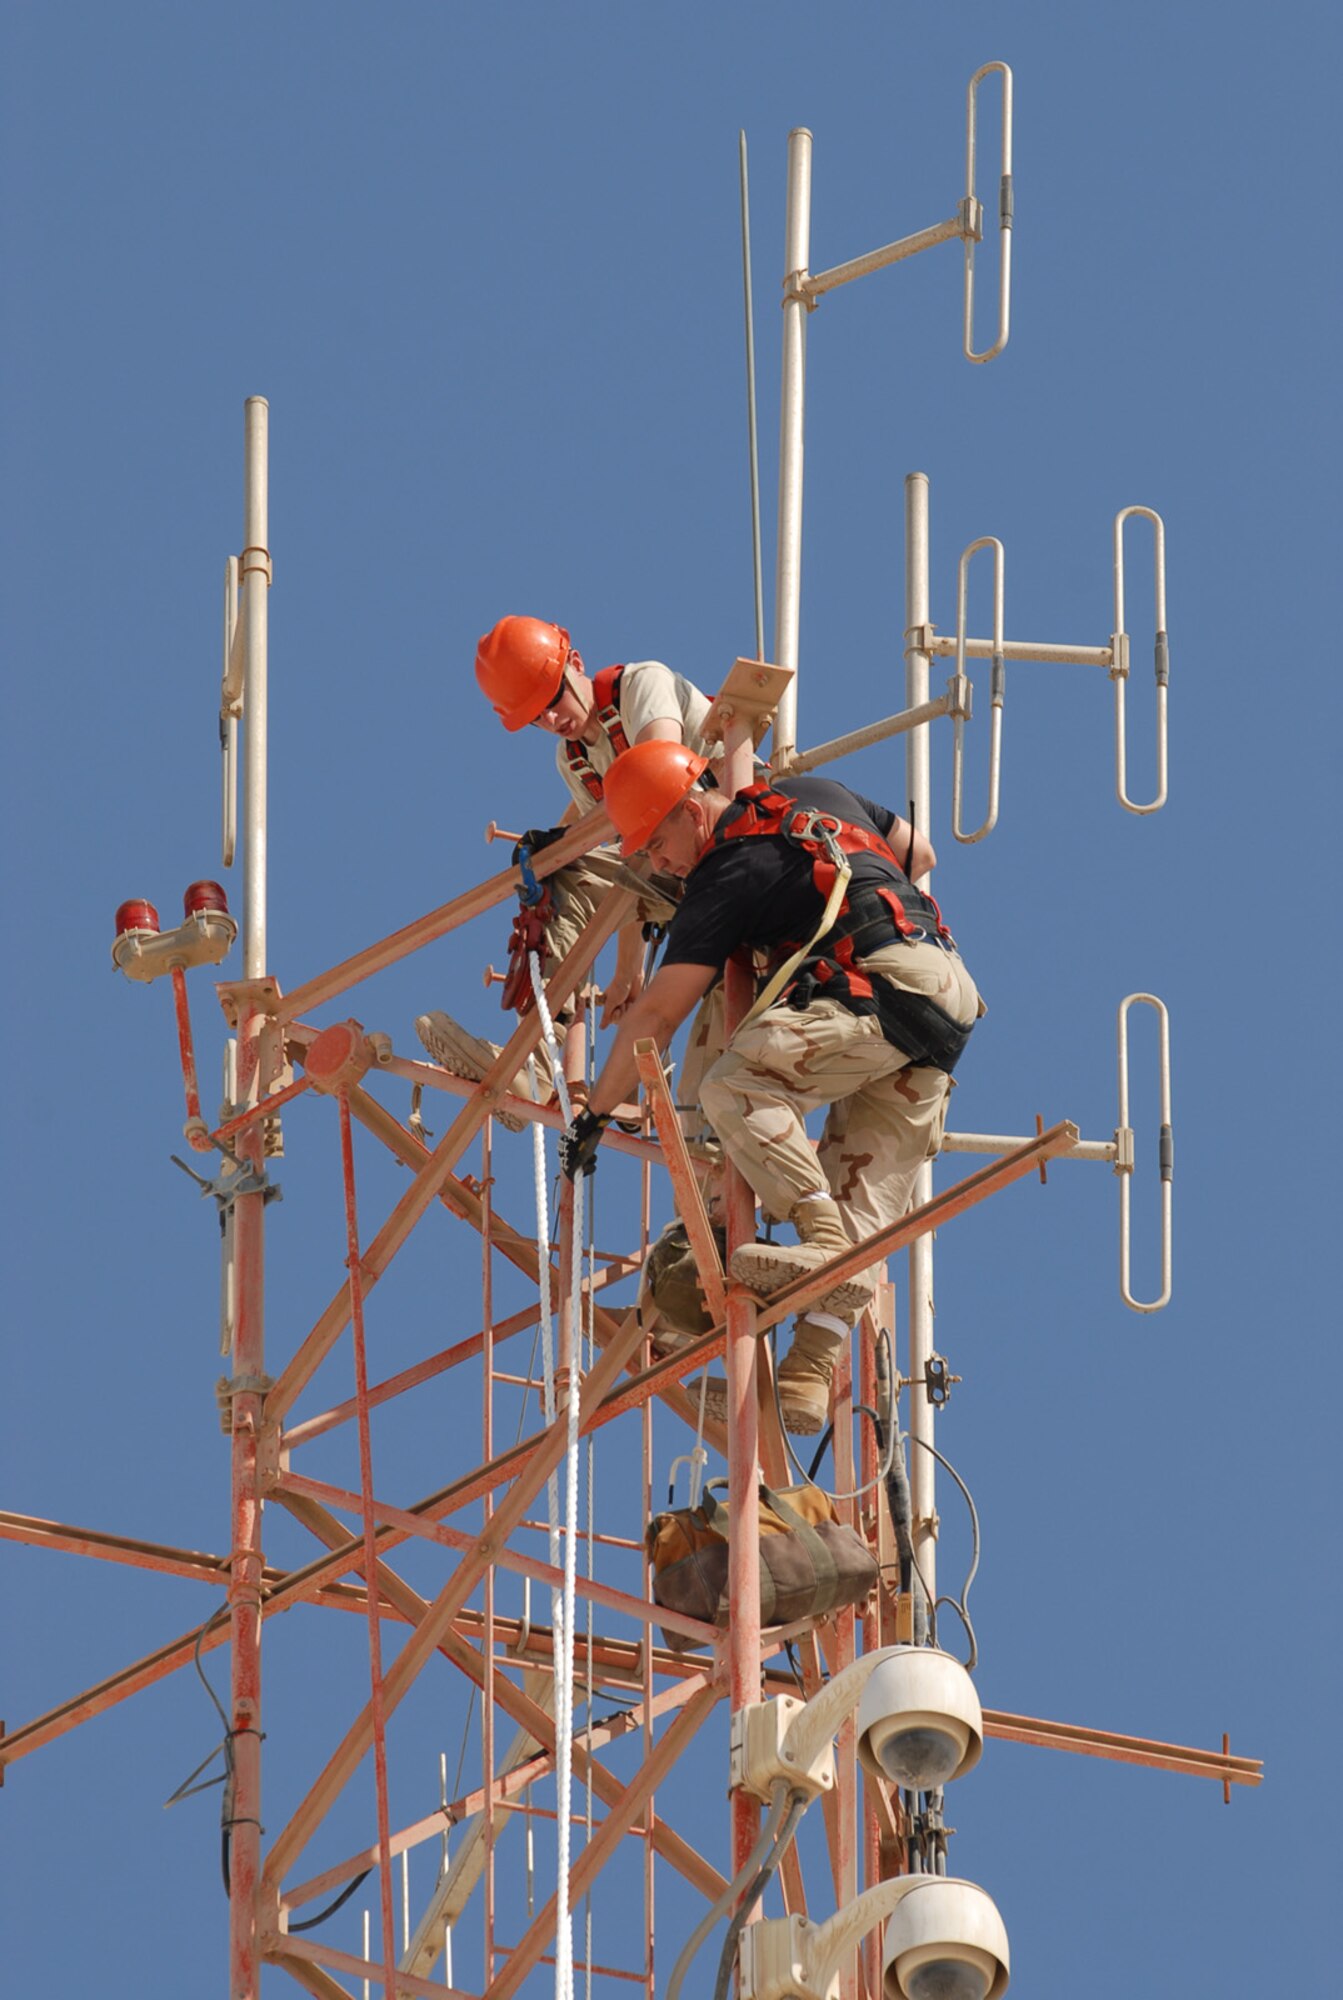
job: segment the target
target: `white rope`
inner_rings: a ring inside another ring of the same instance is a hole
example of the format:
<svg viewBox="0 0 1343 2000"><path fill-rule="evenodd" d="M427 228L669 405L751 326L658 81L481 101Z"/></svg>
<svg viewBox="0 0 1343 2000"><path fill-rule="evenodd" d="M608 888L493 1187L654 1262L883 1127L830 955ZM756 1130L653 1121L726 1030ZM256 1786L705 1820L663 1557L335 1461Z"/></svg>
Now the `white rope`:
<svg viewBox="0 0 1343 2000"><path fill-rule="evenodd" d="M571 1232L570 1271L562 1276L569 1284L571 1341L566 1437L563 1573L563 1590L551 1588L555 1693L557 1819L557 1914L555 1956L555 2000L573 2000L573 1935L570 1874L573 1686L578 1510L578 1424L581 1369L581 1231L576 1225ZM553 1344L549 1302L549 1266L548 1199L543 1130L539 1123L533 1126L538 1258L542 1279L541 1294L543 1366L547 1423L555 1419ZM528 954L531 979L554 1083L566 1123L571 1121L572 1112L554 1025L546 999L538 955ZM559 1566L559 1525L555 1475L548 1483L551 1566Z"/></svg>
<svg viewBox="0 0 1343 2000"><path fill-rule="evenodd" d="M543 1412L547 1426L554 1421L555 1413L553 1324L551 1308L548 1182L543 1125L537 1122L532 1125L534 1178L543 1378ZM554 1568L560 1566L557 1477L552 1473L547 1483L550 1562Z"/></svg>
<svg viewBox="0 0 1343 2000"><path fill-rule="evenodd" d="M584 1304L584 1322L586 1341L586 1369L595 1366L597 1345L595 1327L596 1304L595 1199L589 1199L584 1237L587 1257L587 1288ZM585 1603L585 1672L584 1741L589 1753L594 1719L594 1601L589 1595ZM595 1433L587 1433L586 1474L587 1575L589 1583L595 1581ZM585 2000L592 2000L593 1980L593 1898L590 1884L585 1897L584 1929ZM591 1759L589 1755L584 1787L586 1803L585 1820L585 1845L592 1842L594 1826L594 1791ZM585 1036L585 1071L589 1096L595 1083L595 1036Z"/></svg>
<svg viewBox="0 0 1343 2000"><path fill-rule="evenodd" d="M567 1412L565 1501L564 1578L561 1633L556 1633L562 1691L557 1702L557 1787L558 1835L557 1884L560 1925L556 1947L557 1977L563 1964L565 1984L562 2000L573 2000L573 1938L570 1874L570 1858L576 1583L576 1560L578 1533L579 1419L581 1368L581 1232L576 1223L571 1233L572 1249L570 1279L572 1345ZM575 1186L575 1205L582 1201L581 1189Z"/></svg>
<svg viewBox="0 0 1343 2000"><path fill-rule="evenodd" d="M698 1505L704 1471L707 1467L708 1455L703 1443L703 1438L709 1377L706 1365L700 1384L695 1439L695 1445L690 1455L689 1482L689 1498L691 1507Z"/></svg>
<svg viewBox="0 0 1343 2000"><path fill-rule="evenodd" d="M551 1066L553 1083L566 1124L571 1122L573 1116L562 1058L541 975L539 957L533 950L529 955L529 968L537 1010L542 1022L544 1042Z"/></svg>

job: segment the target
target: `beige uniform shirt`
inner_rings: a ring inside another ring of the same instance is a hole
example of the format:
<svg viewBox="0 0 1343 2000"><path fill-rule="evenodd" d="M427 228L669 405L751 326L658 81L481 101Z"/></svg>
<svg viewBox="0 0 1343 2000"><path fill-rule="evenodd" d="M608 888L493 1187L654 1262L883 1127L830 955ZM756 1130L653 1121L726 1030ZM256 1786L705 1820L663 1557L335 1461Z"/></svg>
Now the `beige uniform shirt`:
<svg viewBox="0 0 1343 2000"><path fill-rule="evenodd" d="M631 747L650 721L665 719L677 722L683 741L698 754L721 758L723 745L707 743L700 732L711 702L694 684L656 660L627 663L621 677L617 704L621 723ZM566 753L567 743L561 739L556 746L556 766L575 801L586 812L594 802L583 784L581 771L571 770ZM581 746L597 776L603 777L615 758L612 746L604 730L595 744Z"/></svg>

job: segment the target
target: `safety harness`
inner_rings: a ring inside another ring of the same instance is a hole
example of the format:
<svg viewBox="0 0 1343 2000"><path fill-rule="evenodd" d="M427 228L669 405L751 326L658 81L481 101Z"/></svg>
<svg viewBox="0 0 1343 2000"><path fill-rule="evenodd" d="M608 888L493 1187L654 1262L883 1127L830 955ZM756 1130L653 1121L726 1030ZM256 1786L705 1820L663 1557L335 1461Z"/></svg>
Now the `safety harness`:
<svg viewBox="0 0 1343 2000"><path fill-rule="evenodd" d="M800 1012L816 997L832 998L857 1015L876 1014L883 1036L915 1065L953 1071L971 1033L928 997L867 976L859 960L897 938L956 948L935 900L913 886L887 842L872 830L802 805L762 782L736 794L741 811L715 829L713 846L735 839L781 835L803 850L812 862L812 883L825 902L820 922L809 940L788 940L775 948L781 960L746 1018L750 1020L780 999ZM867 853L891 865L902 884L867 881L853 885L851 857Z"/></svg>
<svg viewBox="0 0 1343 2000"><path fill-rule="evenodd" d="M630 745L619 714L619 688L625 665L617 664L603 669L593 676L594 700L593 711L611 744L614 755L619 756L629 749ZM563 748L570 773L584 788L596 804L603 800L603 779L592 764L587 748L580 740L566 739Z"/></svg>
<svg viewBox="0 0 1343 2000"><path fill-rule="evenodd" d="M519 909L514 918L508 944L509 964L501 986L501 1007L522 1016L530 1012L535 1003L530 967L532 954L538 955L543 976L550 957L545 935L554 911L554 897L550 878L538 878L530 865L534 856L561 836L565 828L528 831L513 849L513 859L523 878L518 891Z"/></svg>

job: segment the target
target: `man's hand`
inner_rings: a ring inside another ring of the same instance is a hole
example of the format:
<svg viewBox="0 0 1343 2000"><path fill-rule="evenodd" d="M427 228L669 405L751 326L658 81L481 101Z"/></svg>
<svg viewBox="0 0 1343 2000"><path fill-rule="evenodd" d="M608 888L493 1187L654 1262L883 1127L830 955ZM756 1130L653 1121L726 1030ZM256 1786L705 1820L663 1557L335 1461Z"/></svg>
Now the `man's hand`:
<svg viewBox="0 0 1343 2000"><path fill-rule="evenodd" d="M524 849L533 857L561 838L567 829L563 824L549 829L527 829L514 847L512 856L514 863L518 863Z"/></svg>
<svg viewBox="0 0 1343 2000"><path fill-rule="evenodd" d="M603 1003L599 1026L604 1030L618 1022L643 990L644 980L642 965L636 964L631 973L623 976L619 964L603 992Z"/></svg>
<svg viewBox="0 0 1343 2000"><path fill-rule="evenodd" d="M577 1114L559 1140L559 1158L562 1171L571 1182L581 1175L590 1175L595 1172L597 1155L603 1131L610 1122L610 1114L595 1113L586 1108Z"/></svg>

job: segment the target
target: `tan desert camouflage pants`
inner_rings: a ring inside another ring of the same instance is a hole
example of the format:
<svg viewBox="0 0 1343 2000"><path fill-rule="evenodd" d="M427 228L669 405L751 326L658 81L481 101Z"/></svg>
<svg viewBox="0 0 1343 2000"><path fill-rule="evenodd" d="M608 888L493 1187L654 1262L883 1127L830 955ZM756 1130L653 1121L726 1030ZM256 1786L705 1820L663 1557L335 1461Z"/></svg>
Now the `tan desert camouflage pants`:
<svg viewBox="0 0 1343 2000"><path fill-rule="evenodd" d="M913 1065L884 1038L875 1016L857 1016L835 1001L819 999L802 1012L777 1004L740 1029L701 1083L701 1103L726 1151L774 1218L786 1219L801 1196L832 1193L851 1241L858 1242L906 1213L918 1168L940 1150L951 1081L941 1070ZM863 971L931 998L965 1026L981 1011L977 989L957 954L922 942L892 944L862 961ZM818 1152L809 1143L804 1122L807 1112L830 1106Z"/></svg>
<svg viewBox="0 0 1343 2000"><path fill-rule="evenodd" d="M720 979L701 1003L692 1020L681 1062L675 1093L682 1131L688 1140L703 1140L713 1135L702 1101L703 1082L708 1073L724 1052L724 984Z"/></svg>
<svg viewBox="0 0 1343 2000"><path fill-rule="evenodd" d="M638 917L641 922L668 922L676 906L662 898L640 875L636 868L622 861L614 849L597 849L551 876L556 908L546 928L546 940L551 956L551 970L567 955L594 916L599 904L615 885L629 889L639 896Z"/></svg>

